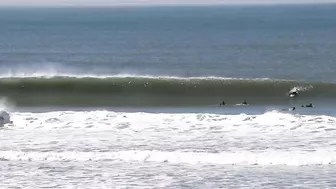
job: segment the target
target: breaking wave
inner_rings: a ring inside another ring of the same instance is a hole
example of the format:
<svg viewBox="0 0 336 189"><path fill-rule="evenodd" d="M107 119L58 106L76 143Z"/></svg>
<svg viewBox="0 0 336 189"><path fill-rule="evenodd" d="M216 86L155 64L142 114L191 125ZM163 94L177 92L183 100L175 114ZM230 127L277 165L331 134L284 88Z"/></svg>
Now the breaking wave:
<svg viewBox="0 0 336 189"><path fill-rule="evenodd" d="M270 103L284 103L288 101L288 92L292 90L302 91L301 98L307 98L324 97L333 98L336 94L336 84L326 83L305 83L297 81L262 79L242 79L210 77L183 78L177 77L116 76L114 77L55 77L47 78L39 77L5 78L0 78L0 92L2 96L7 96L19 105L34 106L62 105L75 106L181 106L192 106L217 104L220 100L232 101L233 104L243 99L251 101L255 104Z"/></svg>

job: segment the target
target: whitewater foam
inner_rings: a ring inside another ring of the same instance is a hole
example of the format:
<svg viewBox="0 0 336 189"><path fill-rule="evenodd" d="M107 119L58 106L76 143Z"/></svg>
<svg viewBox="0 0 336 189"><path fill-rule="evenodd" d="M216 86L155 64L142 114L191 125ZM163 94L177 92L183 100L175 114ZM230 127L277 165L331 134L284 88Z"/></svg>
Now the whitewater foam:
<svg viewBox="0 0 336 189"><path fill-rule="evenodd" d="M5 97L0 97L0 110L3 110L8 112L14 110L16 106L15 102L9 98L4 96Z"/></svg>
<svg viewBox="0 0 336 189"><path fill-rule="evenodd" d="M324 115L307 115L293 114L275 111L271 111L260 114L239 114L231 115L200 113L162 113L95 111L57 111L40 113L20 112L11 113L11 118L14 123L1 133L3 141L0 145L0 159L7 161L72 161L76 162L97 161L122 162L130 163L134 162L143 163L147 162L181 164L209 164L232 165L288 165L295 166L336 164L335 136L336 132L335 126L336 118Z"/></svg>
<svg viewBox="0 0 336 189"><path fill-rule="evenodd" d="M231 152L209 153L186 152L178 151L169 152L161 151L151 151L131 150L129 151L105 152L76 152L72 151L62 152L31 152L9 151L0 151L0 160L11 161L92 161L105 161L120 162L120 161L129 163L136 162L150 162L163 163L182 164L180 163L189 164L211 164L234 165L288 165L292 166L315 165L321 165L336 164L336 151L323 150L315 151L275 151L253 152L249 151Z"/></svg>
<svg viewBox="0 0 336 189"><path fill-rule="evenodd" d="M58 112L36 113L12 113L11 116L15 128L29 129L40 128L56 128L60 129L65 128L87 128L100 130L131 129L135 130L152 129L161 129L174 128L178 130L183 130L188 129L192 130L218 128L222 131L245 131L241 133L252 132L258 132L262 129L265 132L271 132L288 130L294 128L303 130L299 132L311 132L315 129L319 130L319 126L324 126L324 128L333 128L336 121L335 117L320 115L303 115L274 111L265 112L264 114L256 115L241 114L233 115L228 115L201 113L157 113L150 113L138 112L134 113L103 111L56 111Z"/></svg>
<svg viewBox="0 0 336 189"><path fill-rule="evenodd" d="M314 88L313 87L312 85L307 85L309 86L296 86L292 88L289 92L289 93L293 92L297 92L310 90Z"/></svg>

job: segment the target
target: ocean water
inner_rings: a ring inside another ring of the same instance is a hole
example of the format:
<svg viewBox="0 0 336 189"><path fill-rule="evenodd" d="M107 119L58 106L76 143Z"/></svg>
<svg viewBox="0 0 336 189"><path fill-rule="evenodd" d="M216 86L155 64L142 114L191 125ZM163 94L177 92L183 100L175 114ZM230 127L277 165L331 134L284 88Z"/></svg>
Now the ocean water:
<svg viewBox="0 0 336 189"><path fill-rule="evenodd" d="M334 188L336 184L335 176L336 152L336 112L334 108L336 101L336 5L316 5L169 7L79 8L0 8L0 107L9 113L11 122L0 127L0 188ZM289 91L298 90L298 97L289 98ZM300 107L313 102L314 108ZM240 105L246 99L248 106ZM226 106L218 105L225 100ZM288 110L296 106L294 111Z"/></svg>

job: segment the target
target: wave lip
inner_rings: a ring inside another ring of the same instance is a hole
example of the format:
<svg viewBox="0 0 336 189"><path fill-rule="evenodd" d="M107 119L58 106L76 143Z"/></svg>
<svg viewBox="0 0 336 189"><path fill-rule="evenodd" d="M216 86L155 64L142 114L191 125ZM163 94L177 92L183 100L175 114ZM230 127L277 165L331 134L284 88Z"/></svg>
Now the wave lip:
<svg viewBox="0 0 336 189"><path fill-rule="evenodd" d="M129 163L134 162L138 162L142 163L146 162L167 163L178 164L182 163L187 164L210 164L233 165L288 165L286 166L323 165L336 164L336 152L334 151L323 150L319 151L276 151L254 152L245 151L237 152L206 153L194 152L182 152L176 151L172 152L156 151L148 151L133 150L129 151L107 152L30 152L8 151L0 151L0 159L3 161L80 161L78 162L87 161L98 161L127 162Z"/></svg>
<svg viewBox="0 0 336 189"><path fill-rule="evenodd" d="M50 73L41 72L25 73L15 73L7 72L9 73L4 73L0 74L0 79L13 79L18 78L16 79L33 78L49 79L56 78L71 78L76 79L87 78L98 79L119 78L137 78L158 79L178 79L182 80L182 79L186 80L193 79L209 79L230 80L272 80L269 78L248 78L230 77L208 76L203 76L185 77L170 75L149 75L143 74L145 75L129 74L112 74L114 75L106 74L78 74L50 72Z"/></svg>

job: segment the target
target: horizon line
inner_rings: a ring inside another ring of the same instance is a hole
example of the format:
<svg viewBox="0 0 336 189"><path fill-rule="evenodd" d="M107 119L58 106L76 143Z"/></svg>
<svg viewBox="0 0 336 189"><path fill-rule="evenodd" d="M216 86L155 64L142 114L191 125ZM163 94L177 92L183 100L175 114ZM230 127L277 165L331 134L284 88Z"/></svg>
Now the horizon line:
<svg viewBox="0 0 336 189"><path fill-rule="evenodd" d="M289 1L283 2L273 2L267 1L269 2L229 2L207 3L208 2L200 3L132 3L126 4L128 3L106 4L52 4L48 5L44 4L33 4L25 5L9 4L1 5L0 3L0 8L56 8L67 8L65 7L74 8L90 8L90 7L94 8L125 7L125 8L130 7L168 7L191 6L198 6L196 7L203 6L264 6L287 5L321 5L336 4L336 0L335 2L324 1L320 2L287 2Z"/></svg>

